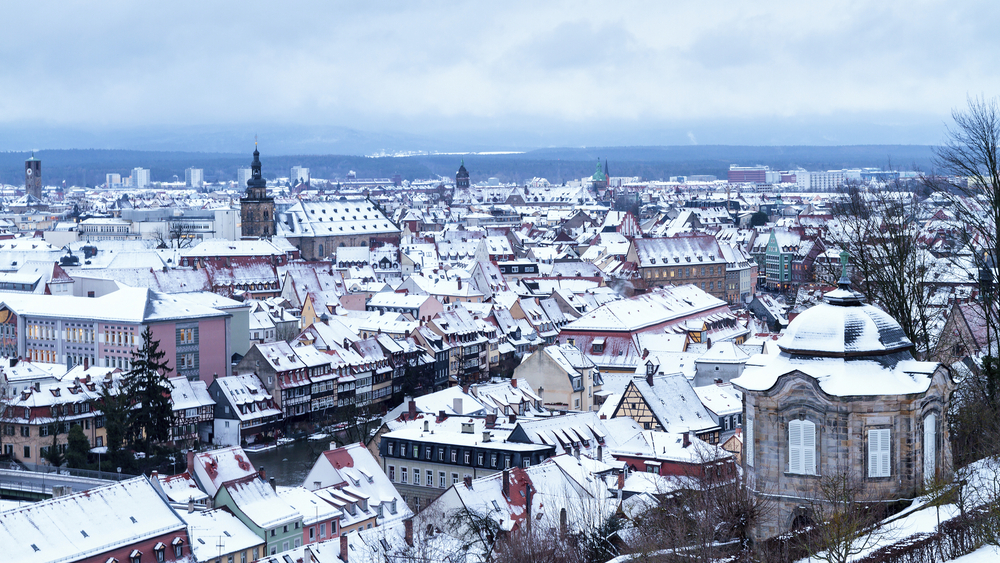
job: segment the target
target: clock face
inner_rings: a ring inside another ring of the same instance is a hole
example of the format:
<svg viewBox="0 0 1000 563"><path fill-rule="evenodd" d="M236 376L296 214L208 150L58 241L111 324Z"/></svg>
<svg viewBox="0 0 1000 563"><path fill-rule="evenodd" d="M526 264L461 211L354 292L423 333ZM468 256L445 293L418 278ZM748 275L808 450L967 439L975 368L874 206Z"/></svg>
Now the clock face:
<svg viewBox="0 0 1000 563"><path fill-rule="evenodd" d="M27 175L31 176L33 174L33 170L30 168L29 167L26 171Z"/></svg>

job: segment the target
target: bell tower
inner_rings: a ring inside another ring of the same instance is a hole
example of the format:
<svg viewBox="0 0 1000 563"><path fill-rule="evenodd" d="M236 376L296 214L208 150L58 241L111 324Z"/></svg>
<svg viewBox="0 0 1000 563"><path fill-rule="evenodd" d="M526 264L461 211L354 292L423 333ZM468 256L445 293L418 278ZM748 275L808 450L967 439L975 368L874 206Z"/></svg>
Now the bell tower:
<svg viewBox="0 0 1000 563"><path fill-rule="evenodd" d="M240 200L241 214L241 234L243 238L268 238L274 236L275 232L274 199L266 194L266 183L261 174L261 164L256 144L251 165L251 177L247 180L246 195Z"/></svg>
<svg viewBox="0 0 1000 563"><path fill-rule="evenodd" d="M41 161L35 157L33 153L31 157L25 161L25 193L32 196L37 199L41 199L42 191L41 168Z"/></svg>

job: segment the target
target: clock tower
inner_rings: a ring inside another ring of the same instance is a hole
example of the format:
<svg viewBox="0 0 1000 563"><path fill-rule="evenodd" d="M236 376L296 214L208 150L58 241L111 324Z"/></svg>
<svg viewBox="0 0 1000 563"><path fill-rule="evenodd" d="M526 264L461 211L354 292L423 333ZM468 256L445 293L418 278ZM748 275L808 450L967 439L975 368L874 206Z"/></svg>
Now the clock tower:
<svg viewBox="0 0 1000 563"><path fill-rule="evenodd" d="M261 174L261 164L258 151L255 144L254 158L251 164L251 174L247 182L245 197L240 199L241 207L241 237L246 238L271 238L275 233L275 207L274 198L266 196L266 183Z"/></svg>
<svg viewBox="0 0 1000 563"><path fill-rule="evenodd" d="M31 157L25 161L25 193L34 197L40 200L42 193L41 166L41 161L33 156L35 155L32 153Z"/></svg>

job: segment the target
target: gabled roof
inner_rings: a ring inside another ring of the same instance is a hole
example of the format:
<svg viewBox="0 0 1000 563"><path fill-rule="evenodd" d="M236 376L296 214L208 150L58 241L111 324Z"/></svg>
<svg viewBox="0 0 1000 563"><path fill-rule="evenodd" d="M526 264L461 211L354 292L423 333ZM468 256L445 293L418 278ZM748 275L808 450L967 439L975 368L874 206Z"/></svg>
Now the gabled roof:
<svg viewBox="0 0 1000 563"><path fill-rule="evenodd" d="M185 524L160 496L144 476L109 485L26 505L0 514L0 544L3 548L3 560L7 563L50 563L85 560L119 547L135 544L160 536L172 534L186 539Z"/></svg>

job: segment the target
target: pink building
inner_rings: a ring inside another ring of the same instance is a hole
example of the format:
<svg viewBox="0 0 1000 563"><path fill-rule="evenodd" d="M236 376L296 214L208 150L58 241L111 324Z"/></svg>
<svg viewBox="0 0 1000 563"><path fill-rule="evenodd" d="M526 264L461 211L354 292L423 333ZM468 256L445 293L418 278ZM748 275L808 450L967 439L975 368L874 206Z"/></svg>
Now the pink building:
<svg viewBox="0 0 1000 563"><path fill-rule="evenodd" d="M0 322L7 320L5 334L9 341L8 355L44 362L68 365L93 365L129 369L133 351L142 345L142 335L146 326L150 327L154 339L158 340L172 374L211 383L215 373L220 377L231 374L229 328L232 316L228 313L146 288L124 288L95 298L59 295L13 294L0 297Z"/></svg>

